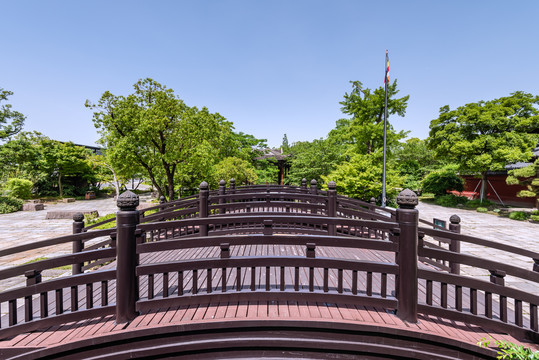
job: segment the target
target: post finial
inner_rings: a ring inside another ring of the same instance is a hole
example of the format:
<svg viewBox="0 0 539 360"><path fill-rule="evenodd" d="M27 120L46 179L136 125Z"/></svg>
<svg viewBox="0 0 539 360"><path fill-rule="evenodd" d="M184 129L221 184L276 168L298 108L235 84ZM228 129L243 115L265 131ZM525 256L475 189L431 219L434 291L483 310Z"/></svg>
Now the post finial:
<svg viewBox="0 0 539 360"><path fill-rule="evenodd" d="M413 191L409 189L405 189L398 194L397 199L397 203L399 206L399 208L406 209L414 209L418 203L418 199L417 195Z"/></svg>
<svg viewBox="0 0 539 360"><path fill-rule="evenodd" d="M209 186L207 182L205 181L201 182L201 183L199 187L200 190L208 190Z"/></svg>
<svg viewBox="0 0 539 360"><path fill-rule="evenodd" d="M461 221L460 217L457 215L455 214L451 216L449 220L451 222L449 223L455 224L459 224Z"/></svg>
<svg viewBox="0 0 539 360"><path fill-rule="evenodd" d="M331 190L335 190L336 188L336 183L334 181L330 181L328 184L328 189Z"/></svg>
<svg viewBox="0 0 539 360"><path fill-rule="evenodd" d="M139 196L129 190L128 190L118 196L117 200L117 204L118 208L122 211L131 211L136 210L136 208L139 204Z"/></svg>
<svg viewBox="0 0 539 360"><path fill-rule="evenodd" d="M82 212L78 212L73 215L73 221L78 222L82 222L84 219L84 214Z"/></svg>

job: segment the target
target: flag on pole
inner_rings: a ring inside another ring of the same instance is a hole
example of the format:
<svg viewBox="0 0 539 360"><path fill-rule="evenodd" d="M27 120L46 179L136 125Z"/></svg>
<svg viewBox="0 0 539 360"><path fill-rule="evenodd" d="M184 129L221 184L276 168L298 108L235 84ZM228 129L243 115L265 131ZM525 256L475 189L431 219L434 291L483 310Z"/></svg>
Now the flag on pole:
<svg viewBox="0 0 539 360"><path fill-rule="evenodd" d="M389 63L388 52L386 49L386 67L384 83L387 84L389 84L390 80L389 69Z"/></svg>

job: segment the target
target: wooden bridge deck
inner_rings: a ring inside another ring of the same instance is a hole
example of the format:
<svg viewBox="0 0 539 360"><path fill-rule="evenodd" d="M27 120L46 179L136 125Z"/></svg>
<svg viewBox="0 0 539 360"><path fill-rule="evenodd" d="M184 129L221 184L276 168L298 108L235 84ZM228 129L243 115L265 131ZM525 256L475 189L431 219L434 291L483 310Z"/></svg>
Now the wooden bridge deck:
<svg viewBox="0 0 539 360"><path fill-rule="evenodd" d="M195 304L150 310L143 313L128 324L116 325L114 316L108 316L55 326L37 331L18 335L0 342L0 358L6 358L12 355L33 349L43 349L94 338L104 337L146 329L176 326L182 327L203 322L228 323L249 320L264 320L309 321L325 323L357 324L398 329L405 329L420 334L435 335L474 345L482 338L491 336L496 339L520 343L511 336L472 325L421 315L417 324L402 321L394 313L394 309L342 304L322 303L308 301L231 301L228 297L226 301L218 301L208 304ZM348 259L369 260L389 263L394 261L394 253L361 249L349 249L319 246L316 250L316 256ZM178 259L219 257L220 248L216 247L201 247L192 249L167 251L141 255L141 264L165 262ZM273 245L230 246L230 256L270 256L305 255L305 248L301 246ZM212 292L221 292L222 276L220 271L214 271L211 276ZM256 269L257 289L266 290L266 275L263 269ZM279 268L270 269L271 288L277 289L279 285ZM322 269L315 269L315 290L323 291ZM367 274L358 274L358 292L366 292ZM141 297L148 297L148 277L142 276L140 280ZM395 279L388 275L387 283L388 297L392 299ZM198 276L198 284L202 288L207 286L207 272L201 272ZM192 273L184 277L184 293L189 293L192 280ZM380 277L373 276L373 294L380 294ZM111 281L108 289L110 302L115 303L115 282ZM351 289L352 277L348 274L343 274L345 292ZM242 287L250 288L251 274L243 272ZM424 302L426 291L425 283L419 282L419 300ZM226 284L231 287L236 285L235 273L228 272ZM162 283L157 275L155 281L155 293L157 297L162 291ZM337 288L337 277L329 275L329 288ZM83 296L84 288L79 286L79 306L84 309ZM100 290L94 289L94 304L100 304ZM294 274L290 273L285 274L286 284L292 284ZM448 304L454 304L454 293L449 291ZM177 292L177 288L170 286L169 291L172 298ZM434 288L434 301L439 301L439 290ZM67 308L71 300L67 291L64 300ZM304 269L300 276L306 280L308 269ZM173 273L168 284L177 284ZM110 269L115 267L115 263L111 263L102 269ZM36 300L35 312L40 308ZM425 268L429 265L420 264L420 268ZM53 307L50 299L51 312Z"/></svg>

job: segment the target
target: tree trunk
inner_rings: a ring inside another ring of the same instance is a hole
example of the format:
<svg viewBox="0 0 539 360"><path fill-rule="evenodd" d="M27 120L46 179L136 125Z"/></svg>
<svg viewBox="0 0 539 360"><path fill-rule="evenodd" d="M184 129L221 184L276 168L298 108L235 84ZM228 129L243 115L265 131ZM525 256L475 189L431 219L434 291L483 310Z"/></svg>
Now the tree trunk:
<svg viewBox="0 0 539 360"><path fill-rule="evenodd" d="M486 171L481 173L481 180L480 199L480 203L482 203L484 199L485 200L486 200L487 182L487 173Z"/></svg>
<svg viewBox="0 0 539 360"><path fill-rule="evenodd" d="M60 171L58 174L58 181L59 191L59 195L62 199L63 195L63 189L61 179L62 176Z"/></svg>

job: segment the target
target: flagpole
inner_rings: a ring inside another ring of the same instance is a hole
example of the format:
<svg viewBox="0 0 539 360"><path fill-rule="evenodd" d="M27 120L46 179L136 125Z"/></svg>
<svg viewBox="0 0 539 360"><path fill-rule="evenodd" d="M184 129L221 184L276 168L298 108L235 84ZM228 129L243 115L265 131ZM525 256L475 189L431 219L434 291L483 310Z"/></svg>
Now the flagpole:
<svg viewBox="0 0 539 360"><path fill-rule="evenodd" d="M385 89L385 95L384 118L384 126L383 149L383 173L382 186L383 184L382 191L382 207L386 207L386 167L387 135L387 119L388 115L387 108L387 92L389 79L389 67L388 50L386 50L385 79L384 77Z"/></svg>

